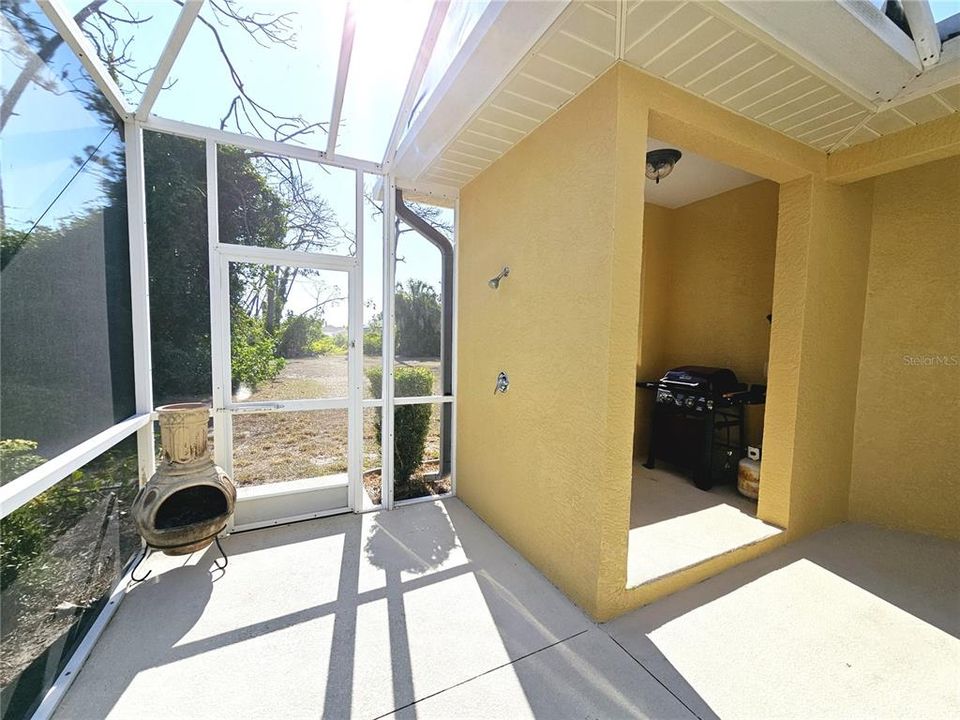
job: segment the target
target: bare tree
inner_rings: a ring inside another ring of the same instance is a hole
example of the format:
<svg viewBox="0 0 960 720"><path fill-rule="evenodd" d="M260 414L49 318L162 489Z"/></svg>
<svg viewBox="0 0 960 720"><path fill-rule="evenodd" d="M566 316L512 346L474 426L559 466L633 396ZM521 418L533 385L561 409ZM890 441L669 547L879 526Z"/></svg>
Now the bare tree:
<svg viewBox="0 0 960 720"><path fill-rule="evenodd" d="M301 116L280 113L268 107L248 90L224 41L223 30L232 26L242 29L246 36L261 47L282 46L296 49L298 41L292 20L297 13L291 12L276 14L245 11L236 0L208 0L209 13L201 13L196 20L211 38L234 86L235 94L221 116L220 128L246 132L278 141L286 141L318 131L326 132L328 122L309 120ZM136 57L135 30L153 20L154 16L142 13L146 5L126 0L92 0L72 17L94 47L98 57L114 80L142 93L154 68L141 66ZM31 15L20 0L10 0L5 3L4 13L16 18L19 32L30 34L32 48L41 48L36 52L25 53L26 61L20 65L20 72L3 99L0 109L0 130L6 124L23 92L31 82L39 82L43 67L63 44L63 39L54 30ZM185 0L168 0L181 8Z"/></svg>

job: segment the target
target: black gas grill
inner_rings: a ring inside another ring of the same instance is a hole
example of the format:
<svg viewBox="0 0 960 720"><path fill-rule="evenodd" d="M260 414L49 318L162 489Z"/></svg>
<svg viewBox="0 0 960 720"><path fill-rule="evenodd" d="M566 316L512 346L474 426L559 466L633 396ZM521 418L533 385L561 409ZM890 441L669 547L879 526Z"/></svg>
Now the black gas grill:
<svg viewBox="0 0 960 720"><path fill-rule="evenodd" d="M644 466L654 469L657 459L665 460L690 473L696 486L707 491L717 482L728 482L735 479L740 458L745 455L744 424L744 405L765 403L765 386L748 386L738 381L734 372L730 369L699 366L683 366L669 370L659 381L639 381L636 386L656 392L650 431L648 459Z"/></svg>

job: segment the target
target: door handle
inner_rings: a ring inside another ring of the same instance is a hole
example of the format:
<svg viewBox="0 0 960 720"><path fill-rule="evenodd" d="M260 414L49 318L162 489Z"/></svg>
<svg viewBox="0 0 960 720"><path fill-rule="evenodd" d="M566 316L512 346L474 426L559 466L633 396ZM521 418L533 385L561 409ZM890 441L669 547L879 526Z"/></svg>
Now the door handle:
<svg viewBox="0 0 960 720"><path fill-rule="evenodd" d="M230 405L224 409L230 412L238 413L249 412L253 412L265 410L281 410L285 406L281 403L273 402L250 402L248 403L239 403Z"/></svg>

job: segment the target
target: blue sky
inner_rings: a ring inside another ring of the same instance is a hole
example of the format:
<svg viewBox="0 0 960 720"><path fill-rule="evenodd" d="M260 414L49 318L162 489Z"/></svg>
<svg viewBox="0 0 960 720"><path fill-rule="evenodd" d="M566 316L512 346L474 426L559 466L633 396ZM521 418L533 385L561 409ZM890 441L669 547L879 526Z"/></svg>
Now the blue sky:
<svg viewBox="0 0 960 720"><path fill-rule="evenodd" d="M67 91L57 76L65 67L82 83L85 76L79 76L79 63L68 49L62 47L54 56L50 65L41 71L42 82L55 86L55 92L32 83L28 85L3 130L1 159L5 220L11 228L28 231L69 182L77 170L76 156L85 156L84 148L101 145L101 154L106 154L120 147L119 137L103 124L99 117L87 110L75 94ZM86 202L100 195L100 182L91 166L76 178L43 218L43 224L50 226L82 210ZM4 20L0 41L3 55L0 75L4 89L11 85L19 74L22 59L12 52L16 37Z"/></svg>

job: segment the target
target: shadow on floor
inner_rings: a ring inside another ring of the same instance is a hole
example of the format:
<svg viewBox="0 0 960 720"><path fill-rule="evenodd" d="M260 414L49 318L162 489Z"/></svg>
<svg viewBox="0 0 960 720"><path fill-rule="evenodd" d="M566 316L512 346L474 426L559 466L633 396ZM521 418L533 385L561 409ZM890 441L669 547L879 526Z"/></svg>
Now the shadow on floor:
<svg viewBox="0 0 960 720"><path fill-rule="evenodd" d="M281 711L285 717L374 718L457 686L593 627L586 618L457 500L414 505L389 513L342 516L231 536L223 543L232 560L226 572L215 578L210 572L216 551L194 556L181 566L169 558L156 558L153 577L130 591L58 711L59 718L124 717L266 717Z"/></svg>
<svg viewBox="0 0 960 720"><path fill-rule="evenodd" d="M734 485L717 485L709 491L700 490L688 478L668 468L647 469L637 463L634 468L631 502L631 526L628 544L627 587L632 588L701 563L709 559L776 535L781 530L756 518L756 503L740 495Z"/></svg>
<svg viewBox="0 0 960 720"><path fill-rule="evenodd" d="M56 714L59 718L276 717L374 718L388 715L425 720L472 717L611 718L632 717L685 718L798 716L935 715L957 704L949 692L960 656L955 608L960 589L953 569L960 561L957 544L861 526L840 526L798 542L598 628L458 500L410 506L391 513L343 516L233 536L224 543L232 559L226 573L211 573L215 549L186 559L158 558L154 577L131 590Z"/></svg>
<svg viewBox="0 0 960 720"><path fill-rule="evenodd" d="M638 462L634 464L631 500L631 528L637 528L723 505L733 508L751 517L756 517L757 502L739 494L735 484L718 484L708 491L699 490L688 477L668 464L659 461L656 469L648 469Z"/></svg>
<svg viewBox="0 0 960 720"><path fill-rule="evenodd" d="M469 683L461 688L454 688L396 713L396 717L444 720L451 718L503 718L528 717L554 720L560 718L652 718L693 720L696 716L604 632L592 626L565 637L558 634L549 617L535 614L508 588L484 572L477 572L476 579L504 646L515 661ZM503 550L505 546L493 546L466 530L461 533L458 521L466 511L451 509L450 516L467 555L476 559ZM523 654L529 643L519 642L523 635L515 626L521 617L526 626L539 636L540 651ZM542 581L542 576L519 556L516 561L530 569L530 577Z"/></svg>

